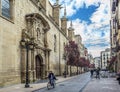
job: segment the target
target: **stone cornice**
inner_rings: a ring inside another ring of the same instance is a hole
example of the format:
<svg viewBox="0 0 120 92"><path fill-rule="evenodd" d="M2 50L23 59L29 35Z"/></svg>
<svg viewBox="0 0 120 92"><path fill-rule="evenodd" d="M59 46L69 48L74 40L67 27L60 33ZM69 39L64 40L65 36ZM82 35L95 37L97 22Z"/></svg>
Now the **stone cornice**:
<svg viewBox="0 0 120 92"><path fill-rule="evenodd" d="M31 13L33 14L29 14L25 16L26 20L31 20L40 19L42 22L44 26L44 30L47 31L51 28L50 27L47 21L38 13Z"/></svg>

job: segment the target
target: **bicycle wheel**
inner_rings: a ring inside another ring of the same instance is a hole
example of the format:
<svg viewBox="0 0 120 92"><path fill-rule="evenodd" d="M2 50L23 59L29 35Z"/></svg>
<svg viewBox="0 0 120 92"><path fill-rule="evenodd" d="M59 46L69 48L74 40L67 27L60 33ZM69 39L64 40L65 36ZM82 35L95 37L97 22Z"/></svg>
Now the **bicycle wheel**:
<svg viewBox="0 0 120 92"><path fill-rule="evenodd" d="M55 88L56 84L55 80L53 83L53 88Z"/></svg>
<svg viewBox="0 0 120 92"><path fill-rule="evenodd" d="M51 88L51 84L49 82L47 85L47 89L49 90Z"/></svg>

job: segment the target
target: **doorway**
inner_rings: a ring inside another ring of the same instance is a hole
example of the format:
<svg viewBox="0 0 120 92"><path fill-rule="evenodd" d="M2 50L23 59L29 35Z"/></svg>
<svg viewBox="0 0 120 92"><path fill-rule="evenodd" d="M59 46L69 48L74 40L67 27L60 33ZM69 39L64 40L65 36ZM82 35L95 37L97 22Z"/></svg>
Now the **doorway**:
<svg viewBox="0 0 120 92"><path fill-rule="evenodd" d="M38 80L42 78L43 74L43 60L41 56L39 55L37 55L36 58L36 79L38 79Z"/></svg>

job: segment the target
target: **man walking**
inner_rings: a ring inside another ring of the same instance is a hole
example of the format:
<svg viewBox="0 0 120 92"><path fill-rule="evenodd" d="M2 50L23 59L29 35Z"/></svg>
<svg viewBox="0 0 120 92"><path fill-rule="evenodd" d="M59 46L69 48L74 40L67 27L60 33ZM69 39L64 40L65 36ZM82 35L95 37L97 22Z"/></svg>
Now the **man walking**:
<svg viewBox="0 0 120 92"><path fill-rule="evenodd" d="M90 71L91 75L91 79L93 76L93 74L94 72L92 68Z"/></svg>
<svg viewBox="0 0 120 92"><path fill-rule="evenodd" d="M99 78L100 80L100 70L99 66L96 70L96 79Z"/></svg>

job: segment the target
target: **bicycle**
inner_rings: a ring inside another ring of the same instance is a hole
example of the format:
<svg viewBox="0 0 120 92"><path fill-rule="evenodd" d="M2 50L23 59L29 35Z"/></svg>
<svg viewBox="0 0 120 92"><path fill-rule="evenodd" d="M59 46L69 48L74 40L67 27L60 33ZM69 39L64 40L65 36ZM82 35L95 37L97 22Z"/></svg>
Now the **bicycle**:
<svg viewBox="0 0 120 92"><path fill-rule="evenodd" d="M56 84L55 80L51 80L51 84L50 81L47 83L47 88L48 90L52 88L55 88Z"/></svg>

